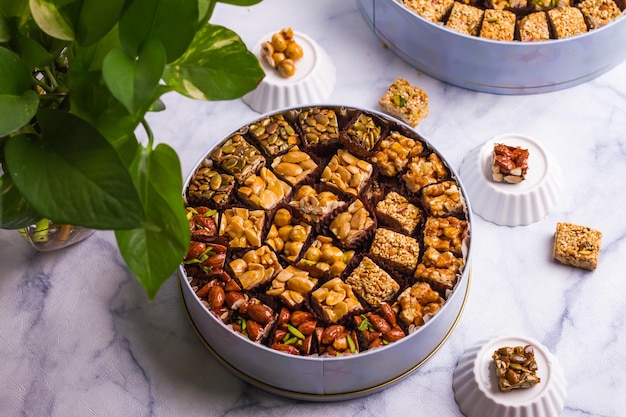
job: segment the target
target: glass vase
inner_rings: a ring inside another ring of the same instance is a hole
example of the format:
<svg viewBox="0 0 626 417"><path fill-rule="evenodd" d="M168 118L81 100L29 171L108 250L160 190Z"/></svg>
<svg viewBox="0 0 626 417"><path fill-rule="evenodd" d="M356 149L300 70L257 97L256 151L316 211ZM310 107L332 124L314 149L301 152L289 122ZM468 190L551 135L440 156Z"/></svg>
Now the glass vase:
<svg viewBox="0 0 626 417"><path fill-rule="evenodd" d="M93 229L64 224L59 224L47 219L43 219L38 222L18 230L26 242L27 242L34 248L40 251L50 251L65 248L81 241L92 235L95 230Z"/></svg>

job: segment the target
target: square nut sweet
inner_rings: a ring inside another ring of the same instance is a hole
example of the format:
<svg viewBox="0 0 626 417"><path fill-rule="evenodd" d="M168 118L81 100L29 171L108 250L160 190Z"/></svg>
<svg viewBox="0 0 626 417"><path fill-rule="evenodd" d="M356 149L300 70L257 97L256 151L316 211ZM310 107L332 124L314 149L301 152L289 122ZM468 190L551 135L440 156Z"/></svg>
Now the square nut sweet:
<svg viewBox="0 0 626 417"><path fill-rule="evenodd" d="M348 277L346 281L360 297L372 306L379 306L381 303L390 301L400 289L399 285L386 271L381 268L369 257L365 256L358 265Z"/></svg>
<svg viewBox="0 0 626 417"><path fill-rule="evenodd" d="M413 272L416 268L420 252L420 246L419 241L413 238L385 228L378 228L375 233L370 249L370 254L377 259L389 264L394 268L402 272Z"/></svg>
<svg viewBox="0 0 626 417"><path fill-rule="evenodd" d="M311 299L313 305L327 321L335 323L350 313L361 311L363 307L355 295L350 285L344 282L339 278L333 278L325 283L317 289L312 292Z"/></svg>
<svg viewBox="0 0 626 417"><path fill-rule="evenodd" d="M585 226L568 223L564 223L558 222L554 238L553 255L554 259L564 264L588 270L595 270L597 266L600 251L602 232Z"/></svg>
<svg viewBox="0 0 626 417"><path fill-rule="evenodd" d="M385 94L379 100L379 106L384 112L401 120L414 127L429 114L428 101L428 94L422 89L412 85L405 79L401 78L397 78L389 87Z"/></svg>
<svg viewBox="0 0 626 417"><path fill-rule="evenodd" d="M516 389L533 387L540 382L540 378L536 373L538 367L535 358L533 345L525 345L527 346L502 347L495 351L492 356L494 362L496 375L500 391L507 392Z"/></svg>
<svg viewBox="0 0 626 417"><path fill-rule="evenodd" d="M504 182L516 184L522 182L526 177L528 166L529 151L520 147L516 147L498 143L496 143L492 152L491 160L492 168L492 177L495 182Z"/></svg>

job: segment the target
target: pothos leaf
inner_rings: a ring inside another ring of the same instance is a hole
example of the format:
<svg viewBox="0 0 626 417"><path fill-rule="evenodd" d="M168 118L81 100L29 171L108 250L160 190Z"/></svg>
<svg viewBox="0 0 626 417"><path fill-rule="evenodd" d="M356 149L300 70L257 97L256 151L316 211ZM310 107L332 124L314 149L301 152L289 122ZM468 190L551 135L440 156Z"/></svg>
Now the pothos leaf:
<svg viewBox="0 0 626 417"><path fill-rule="evenodd" d="M176 270L182 261L189 247L190 234L182 197L182 178L180 174L180 162L174 150L166 145L160 144L152 151L144 149L134 161L132 168L135 183L141 194L146 221L138 224L136 228L129 230L117 230L115 234L120 252L130 269L146 290L150 299L153 299L161 286Z"/></svg>
<svg viewBox="0 0 626 417"><path fill-rule="evenodd" d="M15 229L34 223L42 217L30 205L19 192L13 183L9 175L6 173L0 176L0 228Z"/></svg>
<svg viewBox="0 0 626 417"><path fill-rule="evenodd" d="M166 67L163 78L169 87L182 94L195 99L212 100L227 100L237 98L254 89L265 75L255 55L247 50L246 46L238 35L232 31L221 26L206 24L197 33L192 43L186 52L177 61Z"/></svg>
<svg viewBox="0 0 626 417"><path fill-rule="evenodd" d="M93 126L68 112L45 109L39 109L37 120L42 132L41 136L33 135L20 135L10 138L5 145L6 167L19 191L39 214L58 222L100 229L131 228L144 220L141 202L129 172L113 147Z"/></svg>
<svg viewBox="0 0 626 417"><path fill-rule="evenodd" d="M39 103L39 95L35 92L31 90L31 82L30 71L28 67L17 55L5 48L0 47L0 137L4 136L18 129L27 123L36 114Z"/></svg>

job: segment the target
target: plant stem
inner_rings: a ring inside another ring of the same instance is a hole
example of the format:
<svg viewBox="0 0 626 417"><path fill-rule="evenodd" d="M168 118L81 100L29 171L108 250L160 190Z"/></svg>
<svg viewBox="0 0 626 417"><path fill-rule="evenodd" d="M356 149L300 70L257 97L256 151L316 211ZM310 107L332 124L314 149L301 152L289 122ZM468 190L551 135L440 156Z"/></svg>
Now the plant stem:
<svg viewBox="0 0 626 417"><path fill-rule="evenodd" d="M44 66L44 71L49 81L53 91L58 87L58 83L53 73L50 68L50 66L46 66L45 68Z"/></svg>
<svg viewBox="0 0 626 417"><path fill-rule="evenodd" d="M33 77L34 82L40 87L46 91L46 93L52 93L54 90L55 89L51 87L35 77Z"/></svg>
<svg viewBox="0 0 626 417"><path fill-rule="evenodd" d="M147 149L152 149L154 140L154 136L152 131L149 125L145 119L146 118L142 118L141 123L145 130L148 137L148 142Z"/></svg>

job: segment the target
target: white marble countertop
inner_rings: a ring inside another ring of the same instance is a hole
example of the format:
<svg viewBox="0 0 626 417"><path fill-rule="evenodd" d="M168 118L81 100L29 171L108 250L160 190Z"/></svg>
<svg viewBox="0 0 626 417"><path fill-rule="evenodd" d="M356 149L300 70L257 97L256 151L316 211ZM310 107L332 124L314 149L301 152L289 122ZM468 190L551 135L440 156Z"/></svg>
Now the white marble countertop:
<svg viewBox="0 0 626 417"><path fill-rule="evenodd" d="M308 403L275 396L247 384L221 366L199 340L186 316L175 276L168 280L151 304L124 265L111 232L99 232L78 245L52 253L36 253L13 231L0 232L0 416L219 416L384 415L461 416L452 388L452 373L461 354L478 341L506 334L529 336L541 342L558 358L567 378L567 396L563 416L625 416L626 356L626 282L620 260L626 250L626 227L621 210L626 204L626 63L583 85L552 93L521 96L502 96L474 92L447 85L419 72L385 49L363 18L354 1L267 0L250 8L218 4L212 22L234 29L251 48L265 34L289 26L315 39L334 61L338 81L328 102L377 109L377 100L398 75L425 89L430 98L430 114L416 130L434 144L457 170L469 150L500 133L515 132L532 136L554 155L565 176L564 192L555 209L545 219L527 226L499 227L475 215L473 227L473 273L469 296L459 324L443 347L415 372L388 389L363 398L337 402ZM149 116L156 138L173 146L180 154L184 177L212 145L230 132L258 116L240 100L224 102L199 102L168 94L165 98L167 111ZM556 221L570 221L603 231L600 261L596 271L589 272L555 263L550 256Z"/></svg>

